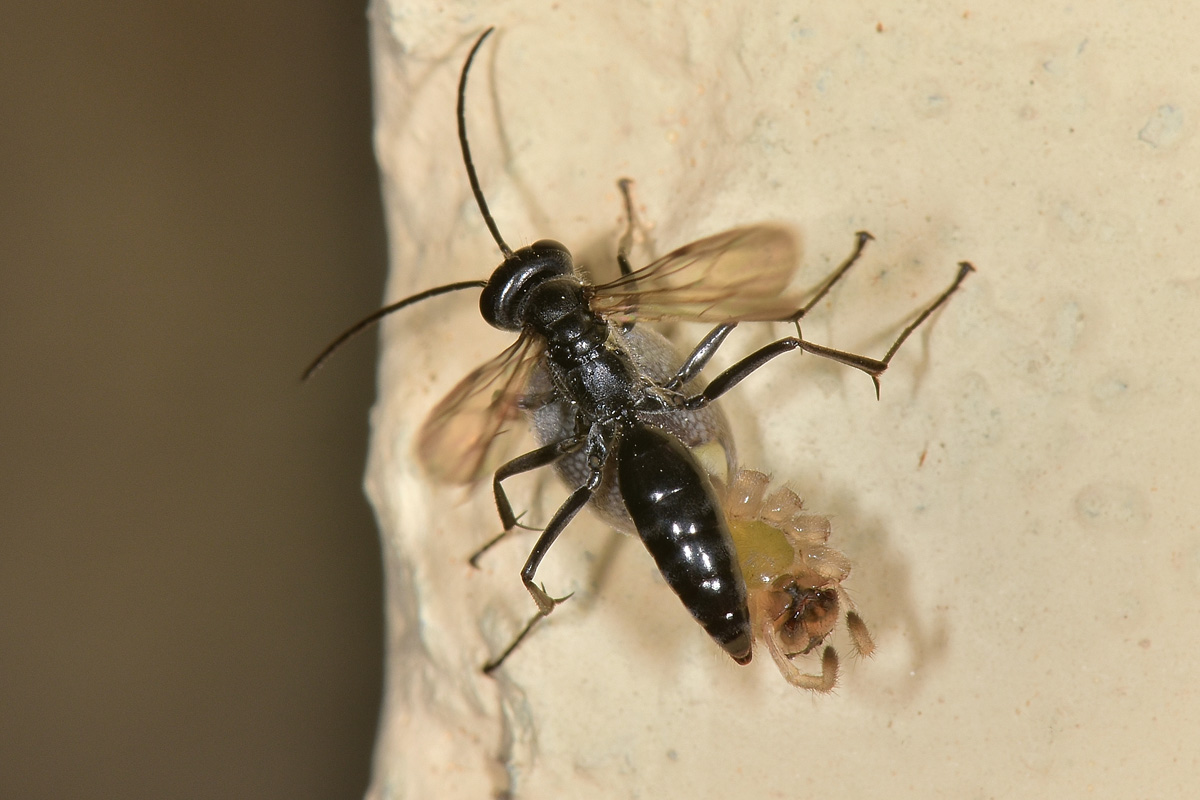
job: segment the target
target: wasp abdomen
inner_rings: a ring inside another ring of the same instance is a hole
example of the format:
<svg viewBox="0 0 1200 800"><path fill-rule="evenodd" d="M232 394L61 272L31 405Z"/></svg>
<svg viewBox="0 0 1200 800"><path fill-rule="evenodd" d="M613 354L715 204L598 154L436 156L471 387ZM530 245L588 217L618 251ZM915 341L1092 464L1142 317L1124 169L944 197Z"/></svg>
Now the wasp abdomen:
<svg viewBox="0 0 1200 800"><path fill-rule="evenodd" d="M670 587L709 635L741 665L750 662L752 641L745 585L740 573L731 536L708 477L690 451L671 436L643 425L633 425L622 432L617 461L619 488L639 534Z"/></svg>

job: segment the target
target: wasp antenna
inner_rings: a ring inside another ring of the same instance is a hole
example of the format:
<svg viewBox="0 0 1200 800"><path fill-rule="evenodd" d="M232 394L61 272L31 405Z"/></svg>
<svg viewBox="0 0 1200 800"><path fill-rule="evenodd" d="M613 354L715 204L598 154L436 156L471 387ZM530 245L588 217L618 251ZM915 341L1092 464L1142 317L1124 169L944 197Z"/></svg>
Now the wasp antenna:
<svg viewBox="0 0 1200 800"><path fill-rule="evenodd" d="M487 282L482 280L475 280L449 284L427 290L381 308L354 324L335 339L318 355L302 374L301 380L306 381L338 348L363 330L384 317L416 303L439 295L470 288L484 288Z"/></svg>
<svg viewBox="0 0 1200 800"><path fill-rule="evenodd" d="M513 251L502 238L486 204L471 156L467 139L465 117L465 94L468 74L474 58L484 41L496 29L490 26L478 38L469 53L463 67L458 88L457 117L458 133L465 166L473 194L486 225L506 260L513 256Z"/></svg>

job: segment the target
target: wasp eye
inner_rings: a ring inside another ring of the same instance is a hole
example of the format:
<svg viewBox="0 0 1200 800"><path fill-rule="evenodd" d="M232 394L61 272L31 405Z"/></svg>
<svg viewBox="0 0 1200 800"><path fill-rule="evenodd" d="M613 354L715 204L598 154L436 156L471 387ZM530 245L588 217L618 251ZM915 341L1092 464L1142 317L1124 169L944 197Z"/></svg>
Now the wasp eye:
<svg viewBox="0 0 1200 800"><path fill-rule="evenodd" d="M568 248L554 240L541 240L518 250L494 271L480 297L480 311L485 320L494 327L508 331L520 331L527 321L527 301L534 290L548 280L574 274L573 260Z"/></svg>

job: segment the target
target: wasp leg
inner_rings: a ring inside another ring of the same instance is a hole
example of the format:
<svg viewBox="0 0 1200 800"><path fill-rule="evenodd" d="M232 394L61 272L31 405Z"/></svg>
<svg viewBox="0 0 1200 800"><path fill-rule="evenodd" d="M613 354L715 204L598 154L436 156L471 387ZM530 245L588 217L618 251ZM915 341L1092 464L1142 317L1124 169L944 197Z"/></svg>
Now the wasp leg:
<svg viewBox="0 0 1200 800"><path fill-rule="evenodd" d="M715 328L701 341L687 358L674 377L663 386L664 390L675 391L693 379L701 372L738 323L734 322L719 325Z"/></svg>
<svg viewBox="0 0 1200 800"><path fill-rule="evenodd" d="M618 242L617 260L622 278L628 278L633 271L629 258L629 253L632 245L635 222L631 193L632 179L622 177L618 182L618 187L623 197L626 226L624 231ZM621 324L621 330L625 332L632 330L635 324L632 320ZM636 281L629 281L630 291L636 292Z"/></svg>
<svg viewBox="0 0 1200 800"><path fill-rule="evenodd" d="M593 467L585 484L574 491L556 512L539 538L521 573L523 582L538 606L538 611L527 623L500 655L484 664L482 670L486 675L496 670L530 633L536 624L558 605L570 598L571 594L554 599L532 581L541 561L559 535L583 506L589 501L602 479L604 462L603 457Z"/></svg>
<svg viewBox="0 0 1200 800"><path fill-rule="evenodd" d="M618 243L617 261L622 277L627 277L633 272L628 255L632 246L633 233L635 226L635 220L631 193L632 179L622 177L618 182L618 187L623 196L626 227Z"/></svg>
<svg viewBox="0 0 1200 800"><path fill-rule="evenodd" d="M886 366L905 340L938 308L947 301L952 294L957 290L967 275L975 270L972 264L964 261L958 264L959 270L953 283L911 323L901 334L893 344L881 361Z"/></svg>
<svg viewBox="0 0 1200 800"><path fill-rule="evenodd" d="M502 531L486 542L469 557L468 562L471 566L477 569L479 568L479 561L483 556L512 532L512 529ZM539 532L543 529L523 524L519 521L522 515L518 515L514 524L514 528L519 528L526 531L535 531Z"/></svg>
<svg viewBox="0 0 1200 800"><path fill-rule="evenodd" d="M540 587L534 583L533 578L540 563L557 538L573 518L586 504L601 483L603 472L603 462L599 462L590 472L587 482L575 490L555 513L539 538L521 572L522 581L536 602L541 616L547 616L560 601L551 597Z"/></svg>
<svg viewBox="0 0 1200 800"><path fill-rule="evenodd" d="M739 361L713 379L703 391L684 400L681 407L690 410L698 410L724 394L773 358L796 349L831 359L866 372L874 381L886 368L886 364L877 360L828 348L808 342L796 337L788 337L765 346Z"/></svg>
<svg viewBox="0 0 1200 800"><path fill-rule="evenodd" d="M479 558L509 534L517 526L518 520L500 483L507 478L551 464L564 455L578 449L586 439L584 434L564 439L521 455L498 468L493 479L494 498L503 527L502 532L487 542L469 558L471 566L478 567Z"/></svg>
<svg viewBox="0 0 1200 800"><path fill-rule="evenodd" d="M733 322L719 325L702 340L684 362L675 377L662 387L669 390L676 390L697 376L736 326L738 322ZM816 305L859 259L867 242L875 238L868 232L860 231L856 233L856 245L851 253L817 291L807 304L784 321L797 323Z"/></svg>
<svg viewBox="0 0 1200 800"><path fill-rule="evenodd" d="M489 675L501 666L530 633L535 626L543 617L539 612L531 618L507 647L496 657L485 663L482 667L482 673ZM559 602L564 601L569 598L562 598Z"/></svg>
<svg viewBox="0 0 1200 800"><path fill-rule="evenodd" d="M956 278L944 292L922 311L915 321L905 328L882 360L837 350L808 342L799 337L788 337L765 346L747 356L720 374L700 393L684 400L683 407L689 410L695 410L703 407L728 391L773 358L796 349L836 361L864 372L870 376L879 396L879 376L886 370L891 359L906 339L939 307L955 292L974 267L967 262L960 262Z"/></svg>
<svg viewBox="0 0 1200 800"><path fill-rule="evenodd" d="M797 322L803 317L819 302L859 259L868 241L875 239L869 232L860 231L855 234L856 238L856 244L850 255L842 262L805 306L800 309L791 317L785 321Z"/></svg>

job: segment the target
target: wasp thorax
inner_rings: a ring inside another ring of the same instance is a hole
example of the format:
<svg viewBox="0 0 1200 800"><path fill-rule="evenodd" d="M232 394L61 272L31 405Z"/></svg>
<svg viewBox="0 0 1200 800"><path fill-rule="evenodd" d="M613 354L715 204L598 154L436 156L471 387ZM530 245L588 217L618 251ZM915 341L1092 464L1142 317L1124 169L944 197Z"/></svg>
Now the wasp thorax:
<svg viewBox="0 0 1200 800"><path fill-rule="evenodd" d="M573 261L570 253L564 245L552 240L540 240L532 245L521 248L496 268L480 296L480 312L487 323L501 330L520 331L527 321L527 309L534 290L549 280L574 275Z"/></svg>
<svg viewBox="0 0 1200 800"><path fill-rule="evenodd" d="M524 310L524 321L540 330L544 330L570 317L578 317L579 325L586 326L588 321L592 323L590 327L597 328L599 334L607 334L607 329L602 320L593 315L587 305L583 288L577 279L573 278L550 278L532 287L528 292L529 301ZM558 335L574 339L572 330L563 330Z"/></svg>

